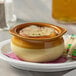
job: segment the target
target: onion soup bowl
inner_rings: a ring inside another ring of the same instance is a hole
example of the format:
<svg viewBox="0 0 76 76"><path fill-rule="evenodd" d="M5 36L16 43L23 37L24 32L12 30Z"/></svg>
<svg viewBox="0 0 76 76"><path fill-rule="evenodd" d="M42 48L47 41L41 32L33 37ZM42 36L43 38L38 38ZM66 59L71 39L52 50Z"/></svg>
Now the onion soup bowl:
<svg viewBox="0 0 76 76"><path fill-rule="evenodd" d="M11 39L11 48L14 53L21 59L25 61L34 62L43 62L52 61L60 57L60 55L61 57L64 51L64 40L62 36L66 33L66 29L63 28L52 24L44 23L33 22L31 23L26 23L18 25L11 29L10 28L10 33L13 35Z"/></svg>

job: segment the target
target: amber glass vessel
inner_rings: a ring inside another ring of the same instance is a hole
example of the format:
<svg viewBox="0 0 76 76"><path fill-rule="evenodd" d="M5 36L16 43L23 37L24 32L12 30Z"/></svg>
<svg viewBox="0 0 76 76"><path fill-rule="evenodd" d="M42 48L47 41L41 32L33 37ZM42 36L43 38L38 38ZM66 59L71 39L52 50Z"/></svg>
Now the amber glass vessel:
<svg viewBox="0 0 76 76"><path fill-rule="evenodd" d="M51 0L53 1L52 8L52 17L57 20L67 22L76 22L76 0Z"/></svg>

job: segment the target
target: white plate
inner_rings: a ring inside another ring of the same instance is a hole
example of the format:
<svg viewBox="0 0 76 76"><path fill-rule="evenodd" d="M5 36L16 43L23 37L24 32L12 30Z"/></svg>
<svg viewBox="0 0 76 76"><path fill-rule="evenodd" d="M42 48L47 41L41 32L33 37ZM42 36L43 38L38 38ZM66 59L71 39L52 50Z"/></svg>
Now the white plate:
<svg viewBox="0 0 76 76"><path fill-rule="evenodd" d="M0 59L7 61L8 63L15 67L19 69L27 70L36 71L45 72L49 72L62 71L71 69L76 67L76 61L71 61L63 63L59 63L55 64L51 63L53 64L45 64L35 63L29 62L19 61L8 57L3 54L5 52L6 53L11 52L10 44L10 40L11 39L0 42Z"/></svg>

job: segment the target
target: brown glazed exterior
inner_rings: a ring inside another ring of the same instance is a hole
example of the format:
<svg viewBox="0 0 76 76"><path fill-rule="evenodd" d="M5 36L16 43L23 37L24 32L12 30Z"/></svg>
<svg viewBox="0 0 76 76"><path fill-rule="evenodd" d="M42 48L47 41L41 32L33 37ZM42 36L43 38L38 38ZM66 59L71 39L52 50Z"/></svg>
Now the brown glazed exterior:
<svg viewBox="0 0 76 76"><path fill-rule="evenodd" d="M63 37L62 37L65 32L66 34L66 29L65 29L61 27L46 23L37 23L39 22L35 23L37 22L33 22L31 23L27 23L19 25L18 25L15 27L11 29L10 28L10 32L13 36L11 40L11 47L13 51L17 56L25 61L36 62L43 62L52 61L56 59L62 55L64 51L64 42ZM50 27L54 29L55 29L55 31L59 34L55 35L50 35L46 37L47 36L41 37L30 37L26 36L26 37L20 35L19 32L22 28L29 26L30 25L35 25L42 26L46 26L50 28Z"/></svg>
<svg viewBox="0 0 76 76"><path fill-rule="evenodd" d="M62 37L60 38L55 39L57 40L53 40L39 41L35 41L27 40L23 40L17 37L13 36L12 39L12 43L18 46L25 48L34 49L38 49L51 48L59 45L63 43L64 41Z"/></svg>
<svg viewBox="0 0 76 76"><path fill-rule="evenodd" d="M52 39L50 40L55 39L62 36L65 32L66 34L66 29L63 28L55 25L46 23L41 23L33 22L31 23L27 23L19 25L11 29L10 28L10 33L15 36L19 37L19 38L23 39L27 40L25 39L32 40L48 40ZM45 26L50 27L55 29L58 33L58 35L57 36L50 38L52 37L50 37L44 38L46 37L40 38L42 37L38 38L34 38L25 36L26 37L21 36L19 33L20 30L25 27L30 26L28 25L32 25Z"/></svg>

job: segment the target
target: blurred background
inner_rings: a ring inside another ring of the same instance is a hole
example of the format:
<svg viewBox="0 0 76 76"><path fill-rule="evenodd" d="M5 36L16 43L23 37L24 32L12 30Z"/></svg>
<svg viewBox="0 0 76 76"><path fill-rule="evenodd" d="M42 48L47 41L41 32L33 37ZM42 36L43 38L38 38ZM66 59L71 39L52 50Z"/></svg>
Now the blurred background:
<svg viewBox="0 0 76 76"><path fill-rule="evenodd" d="M19 18L28 22L29 21L43 22L50 22L51 20L51 7L52 3L50 2L53 0L12 0L14 1L15 13L17 17L18 18Z"/></svg>

